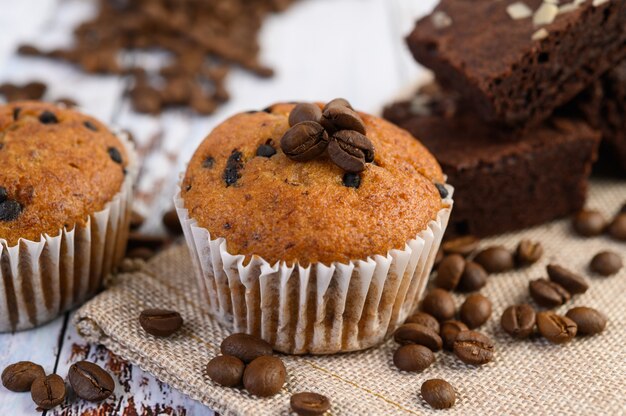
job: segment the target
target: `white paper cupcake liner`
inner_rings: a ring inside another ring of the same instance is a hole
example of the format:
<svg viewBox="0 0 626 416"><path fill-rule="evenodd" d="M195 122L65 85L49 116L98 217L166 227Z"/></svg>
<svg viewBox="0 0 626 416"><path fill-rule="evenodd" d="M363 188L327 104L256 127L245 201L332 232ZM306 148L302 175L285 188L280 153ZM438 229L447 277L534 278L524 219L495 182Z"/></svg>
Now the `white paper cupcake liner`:
<svg viewBox="0 0 626 416"><path fill-rule="evenodd" d="M10 246L5 239L0 239L0 332L21 330L35 327L51 320L92 296L101 286L102 281L124 257L132 208L133 183L137 173L136 157L133 146L124 134L118 132L118 137L126 148L129 159L126 177L119 193L100 211L90 215L84 226L77 225L71 230L64 228L54 237L42 233L39 241L20 239L17 245Z"/></svg>
<svg viewBox="0 0 626 416"><path fill-rule="evenodd" d="M199 226L190 216L178 191L174 201L197 275L205 289L208 309L213 316L236 332L244 332L262 337L278 351L293 354L326 354L359 350L379 344L399 326L417 308L420 297L426 285L451 212L453 187L446 185L450 195L443 201L446 207L440 210L436 218L401 250L390 250L386 256L378 255L362 260L352 261L347 264L336 262L329 266L319 263L303 267L298 265L289 266L283 262L272 265L256 255L245 265L245 255L235 255L228 253L225 238L212 239L209 230Z"/></svg>

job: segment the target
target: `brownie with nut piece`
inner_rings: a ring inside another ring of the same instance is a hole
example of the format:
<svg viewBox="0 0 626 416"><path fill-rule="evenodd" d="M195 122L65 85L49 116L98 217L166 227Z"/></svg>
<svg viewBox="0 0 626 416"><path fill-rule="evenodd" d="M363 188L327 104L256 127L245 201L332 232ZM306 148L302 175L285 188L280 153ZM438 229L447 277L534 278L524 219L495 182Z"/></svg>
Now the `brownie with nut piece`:
<svg viewBox="0 0 626 416"><path fill-rule="evenodd" d="M486 0L442 0L432 13L418 21L414 30L406 40L416 60L434 71L440 83L447 88L456 90L470 102L484 120L519 127L535 125L549 117L556 108L568 102L604 73L626 57L626 1L582 0L559 2L535 0L500 1Z"/></svg>

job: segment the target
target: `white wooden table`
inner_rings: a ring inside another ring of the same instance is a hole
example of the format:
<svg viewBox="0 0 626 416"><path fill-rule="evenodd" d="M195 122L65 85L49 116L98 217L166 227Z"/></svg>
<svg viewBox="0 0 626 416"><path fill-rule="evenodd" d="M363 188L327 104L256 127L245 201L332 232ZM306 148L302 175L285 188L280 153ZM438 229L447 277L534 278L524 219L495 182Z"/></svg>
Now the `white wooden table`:
<svg viewBox="0 0 626 416"><path fill-rule="evenodd" d="M123 96L125 81L117 77L85 75L68 64L37 58L18 57L15 53L16 46L23 42L31 42L44 48L67 45L71 40L71 28L94 11L94 2L86 0L0 0L0 82L10 81L20 83L38 79L49 83L48 99L67 97L75 99L84 111L112 125L132 130L145 164L139 182L136 208L148 218L142 232L161 233L161 213L170 208L177 178L198 144L217 123L237 111L262 108L273 102L285 100L327 100L337 97L347 97L356 108L375 113L394 97L407 92L425 72L414 63L403 42L415 19L433 8L435 0L302 0L286 12L268 19L262 31L262 60L276 69L277 76L270 80L261 80L242 71L233 71L227 81L232 100L211 117L198 117L184 110L169 111L158 118L134 113ZM46 411L45 415L213 415L212 411L160 382L149 374L112 355L101 346L91 345L82 340L73 327L71 312L40 328L13 334L0 334L0 370L15 361L28 360L41 364L47 372L55 372L65 378L70 363L83 359L97 362L112 372L118 381L115 394L102 404L91 404L80 400ZM0 386L0 415L28 415L37 413L28 393L12 393ZM158 59L152 56L136 56L148 63L158 64Z"/></svg>

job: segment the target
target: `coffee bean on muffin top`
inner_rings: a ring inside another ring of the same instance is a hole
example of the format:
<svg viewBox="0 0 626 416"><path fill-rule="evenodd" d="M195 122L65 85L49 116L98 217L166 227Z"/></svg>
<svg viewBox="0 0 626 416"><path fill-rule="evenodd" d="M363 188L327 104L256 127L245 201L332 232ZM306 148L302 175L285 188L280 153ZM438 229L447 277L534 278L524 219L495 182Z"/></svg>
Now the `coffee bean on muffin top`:
<svg viewBox="0 0 626 416"><path fill-rule="evenodd" d="M0 205L0 238L6 240L10 246L16 245L20 238L39 241L41 234L57 235L62 228L72 229L77 224L84 225L89 215L99 211L122 189L128 158L126 150L118 138L97 120L72 110L52 104L35 102L16 102L0 106Z"/></svg>

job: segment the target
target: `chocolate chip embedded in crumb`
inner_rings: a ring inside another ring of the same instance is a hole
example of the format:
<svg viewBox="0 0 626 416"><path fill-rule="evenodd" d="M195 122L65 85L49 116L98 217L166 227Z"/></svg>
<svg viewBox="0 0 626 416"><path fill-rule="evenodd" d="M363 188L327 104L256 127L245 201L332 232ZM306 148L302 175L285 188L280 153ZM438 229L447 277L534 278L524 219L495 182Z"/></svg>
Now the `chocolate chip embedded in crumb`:
<svg viewBox="0 0 626 416"><path fill-rule="evenodd" d="M17 201L13 200L6 200L0 203L0 221L6 222L13 221L17 220L22 211L22 206Z"/></svg>
<svg viewBox="0 0 626 416"><path fill-rule="evenodd" d="M242 162L243 153L235 149L232 152L228 159L225 169L223 173L223 178L225 182L227 187L231 186L237 182L241 176L240 171L243 167L243 160Z"/></svg>
<svg viewBox="0 0 626 416"><path fill-rule="evenodd" d="M13 110L13 120L16 121L18 120L20 112L21 112L21 108L19 107L15 107Z"/></svg>
<svg viewBox="0 0 626 416"><path fill-rule="evenodd" d="M39 121L44 124L54 124L58 123L58 120L55 114L49 111L44 111L39 117Z"/></svg>
<svg viewBox="0 0 626 416"><path fill-rule="evenodd" d="M360 186L361 182L361 178L359 174L348 172L344 174L342 181L343 185L347 187L358 189Z"/></svg>
<svg viewBox="0 0 626 416"><path fill-rule="evenodd" d="M87 120L88 121L84 121L84 123L83 123L86 128L93 131L98 131L98 129L91 121Z"/></svg>
<svg viewBox="0 0 626 416"><path fill-rule="evenodd" d="M213 167L215 162L215 159L211 156L207 156L202 163L202 167L205 168L209 169Z"/></svg>
<svg viewBox="0 0 626 416"><path fill-rule="evenodd" d="M263 144L258 147L256 152L256 156L269 158L275 155L276 153L276 149L272 146L269 144Z"/></svg>
<svg viewBox="0 0 626 416"><path fill-rule="evenodd" d="M122 156L118 149L114 147L109 147L107 151L110 157L115 163L122 164L123 161Z"/></svg>
<svg viewBox="0 0 626 416"><path fill-rule="evenodd" d="M8 197L8 193L5 187L0 187L0 203L4 202Z"/></svg>
<svg viewBox="0 0 626 416"><path fill-rule="evenodd" d="M442 199L444 199L448 197L449 193L445 186L444 185L439 183L435 183L435 185Z"/></svg>

